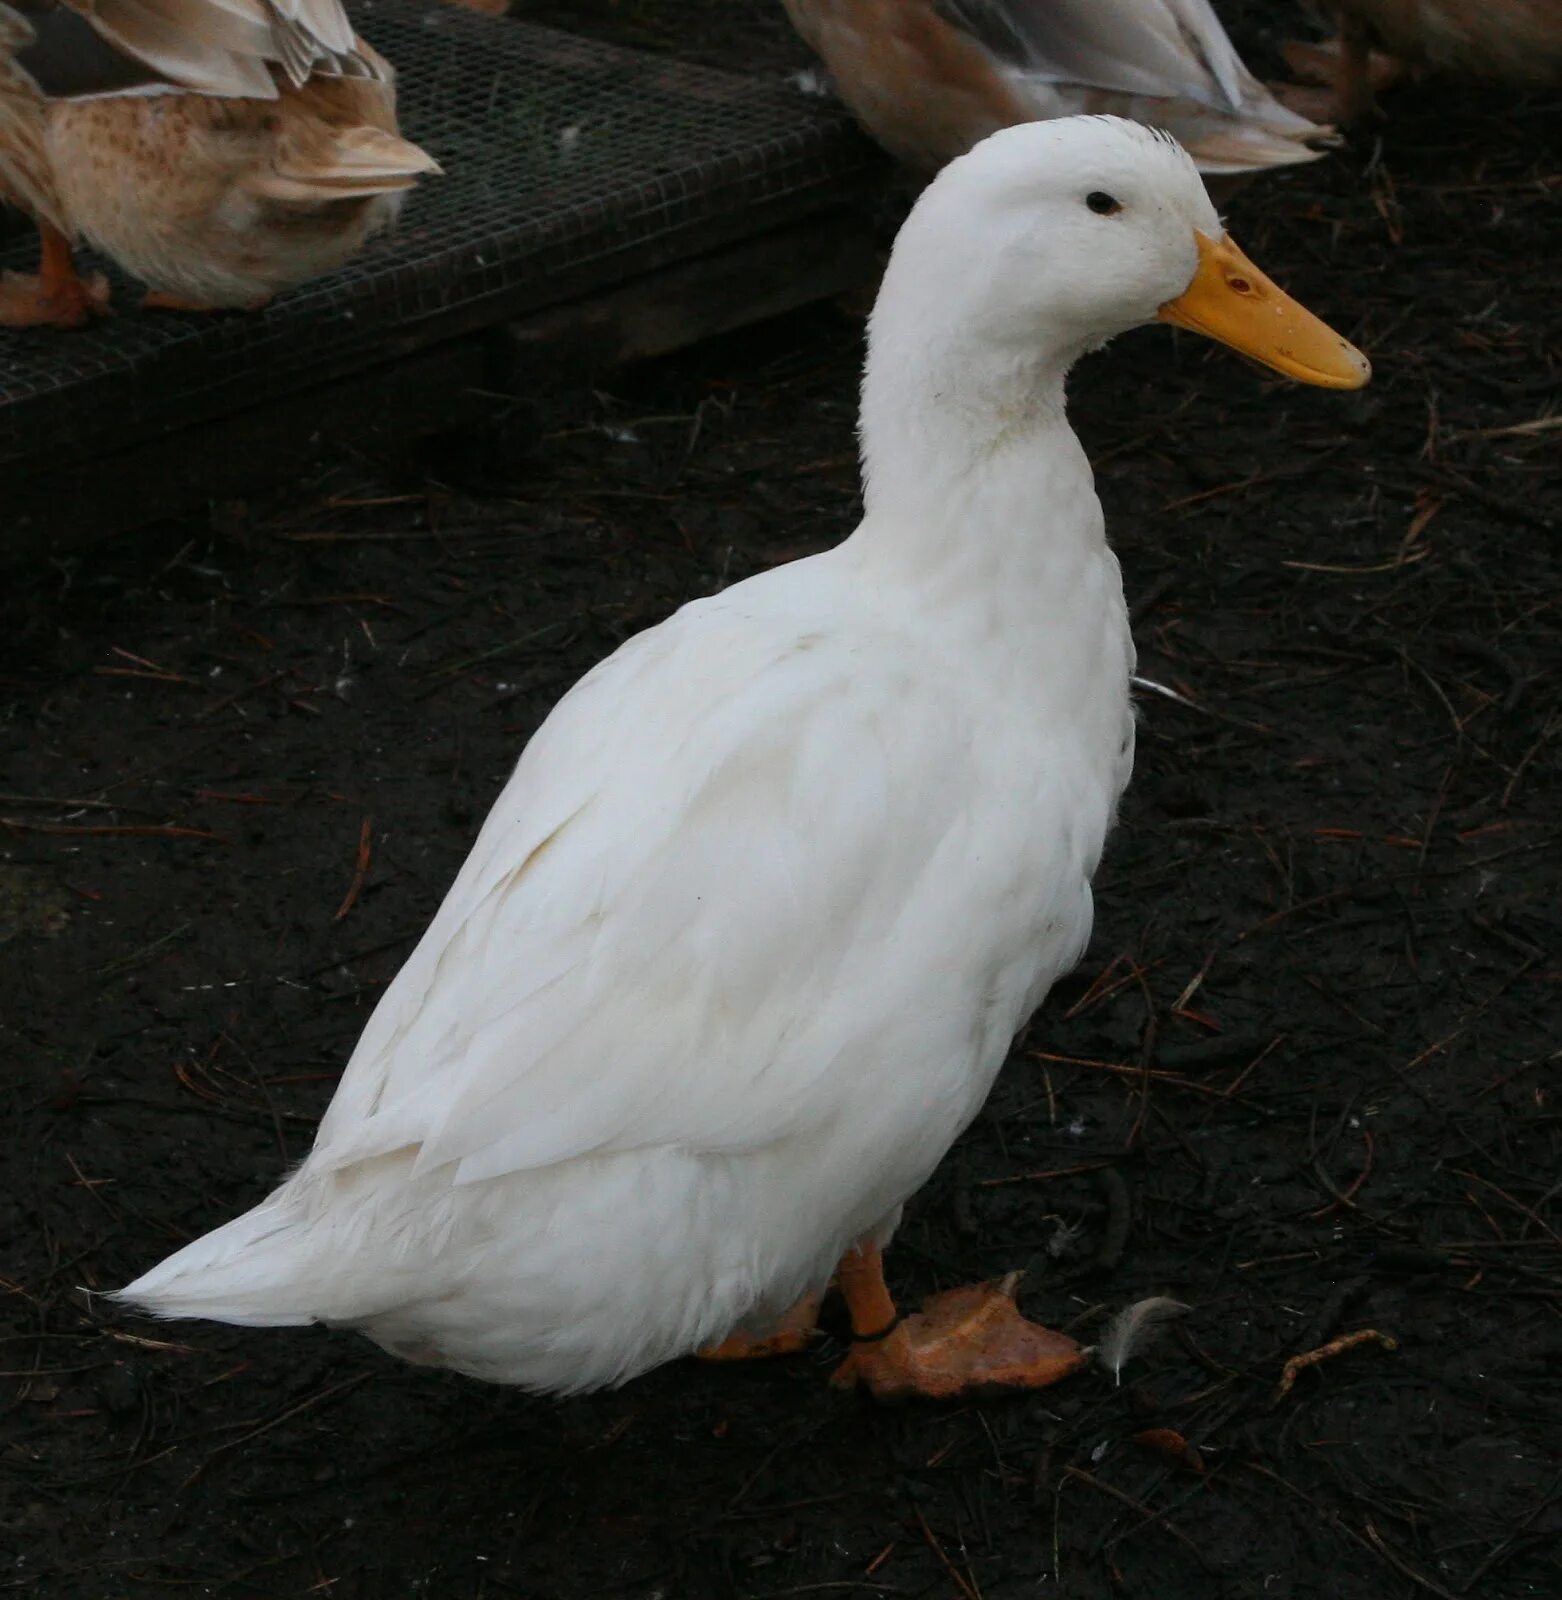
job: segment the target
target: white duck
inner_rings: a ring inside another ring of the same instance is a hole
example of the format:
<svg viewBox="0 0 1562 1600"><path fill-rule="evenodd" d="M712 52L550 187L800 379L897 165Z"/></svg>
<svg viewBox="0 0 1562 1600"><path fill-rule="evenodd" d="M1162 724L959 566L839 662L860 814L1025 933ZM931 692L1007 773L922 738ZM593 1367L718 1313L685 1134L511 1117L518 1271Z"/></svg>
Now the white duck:
<svg viewBox="0 0 1562 1600"><path fill-rule="evenodd" d="M898 1323L878 1259L910 1197L980 1108L1016 1032L1086 944L1092 919L1090 880L1132 762L1131 633L1088 462L1064 415L1064 378L1074 359L1122 330L1159 318L1199 329L1307 383L1355 389L1369 377L1365 358L1264 279L1227 238L1189 157L1167 136L1105 116L1027 125L996 134L933 181L901 231L872 320L861 416L867 512L843 545L695 601L617 650L564 698L531 741L431 927L372 1015L305 1163L262 1204L155 1266L120 1295L151 1312L256 1325L319 1322L355 1327L398 1356L536 1390L566 1392L616 1383L738 1331L716 1354L756 1353L796 1342L836 1265L859 1341L838 1376L887 1395L1052 1382L1081 1361L1073 1342L1021 1319L1008 1281L947 1292ZM796 1301L788 1336L765 1337Z"/></svg>

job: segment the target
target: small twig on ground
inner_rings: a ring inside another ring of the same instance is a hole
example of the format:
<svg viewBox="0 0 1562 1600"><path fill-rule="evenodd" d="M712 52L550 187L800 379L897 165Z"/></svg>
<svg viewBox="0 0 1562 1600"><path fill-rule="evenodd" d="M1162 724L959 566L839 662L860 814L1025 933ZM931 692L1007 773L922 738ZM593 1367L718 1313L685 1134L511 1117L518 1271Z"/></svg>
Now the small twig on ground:
<svg viewBox="0 0 1562 1600"><path fill-rule="evenodd" d="M1531 1208L1489 1179L1467 1169L1449 1169L1456 1175L1480 1184L1495 1193L1508 1204L1531 1220L1558 1245L1562 1245L1562 1235Z"/></svg>
<svg viewBox="0 0 1562 1600"><path fill-rule="evenodd" d="M130 836L203 839L226 843L230 842L222 836L209 830L175 825L76 825L41 822L30 822L14 817L0 817L0 825L13 831L57 835L112 837Z"/></svg>
<svg viewBox="0 0 1562 1600"><path fill-rule="evenodd" d="M217 1458L232 1452L312 1407L357 1388L369 1380L371 1374L362 1373L329 1386L283 1410L263 1423L236 1438L220 1444L197 1466L180 1487L182 1491L187 1490Z"/></svg>
<svg viewBox="0 0 1562 1600"><path fill-rule="evenodd" d="M1514 970L1488 995L1466 1014L1451 1031L1424 1049L1400 1070L1409 1074L1431 1057L1442 1052L1446 1047L1465 1032L1498 999L1536 964L1536 958L1531 957Z"/></svg>
<svg viewBox="0 0 1562 1600"><path fill-rule="evenodd" d="M352 909L360 894L370 865L372 842L372 816L365 815L362 822L354 872L350 885L342 902L332 920L338 922L344 919Z"/></svg>
<svg viewBox="0 0 1562 1600"><path fill-rule="evenodd" d="M975 1187L996 1187L1028 1182L1043 1181L1097 1171L1113 1164L1107 1160L1100 1160L1063 1167L1033 1171L977 1181Z"/></svg>
<svg viewBox="0 0 1562 1600"><path fill-rule="evenodd" d="M1391 1352L1399 1348L1398 1340L1375 1329L1363 1329L1331 1340L1314 1350L1288 1358L1271 1404L1278 1404L1292 1389L1301 1371L1353 1348L1374 1341Z"/></svg>
<svg viewBox="0 0 1562 1600"><path fill-rule="evenodd" d="M1385 1543L1369 1518L1364 1525L1365 1536L1370 1543L1393 1567L1422 1588L1447 1600L1457 1600L1456 1596L1448 1589L1411 1566Z"/></svg>
<svg viewBox="0 0 1562 1600"><path fill-rule="evenodd" d="M966 1600L981 1600L981 1596L973 1581L955 1566L935 1536L919 1507L914 1509L917 1522L930 1548L943 1566Z"/></svg>
<svg viewBox="0 0 1562 1600"><path fill-rule="evenodd" d="M1161 1514L1123 1491L1082 1469L1072 1465L1064 1467L1064 1474L1120 1502L1136 1512L1144 1519L1162 1528L1196 1556L1203 1565L1204 1557L1197 1544Z"/></svg>
<svg viewBox="0 0 1562 1600"><path fill-rule="evenodd" d="M1152 1079L1216 1098L1224 1099L1228 1097L1225 1091L1172 1072L1122 1063L1031 1050L1026 1053L1036 1060L1103 1071L1139 1080Z"/></svg>
<svg viewBox="0 0 1562 1600"><path fill-rule="evenodd" d="M1324 1217L1338 1205L1355 1210L1354 1197L1371 1173L1374 1154L1374 1141L1370 1131L1363 1130L1364 1162L1361 1170L1344 1191L1336 1190L1318 1164L1314 1163L1314 1173L1334 1197L1330 1203L1309 1214L1314 1219Z"/></svg>

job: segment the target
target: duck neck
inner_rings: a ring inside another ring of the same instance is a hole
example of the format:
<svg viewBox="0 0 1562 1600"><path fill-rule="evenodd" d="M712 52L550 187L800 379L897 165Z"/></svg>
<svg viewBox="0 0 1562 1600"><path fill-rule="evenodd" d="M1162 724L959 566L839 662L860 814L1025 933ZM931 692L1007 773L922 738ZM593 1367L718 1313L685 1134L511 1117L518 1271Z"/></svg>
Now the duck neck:
<svg viewBox="0 0 1562 1600"><path fill-rule="evenodd" d="M864 471L865 518L851 542L859 558L879 572L935 587L952 600L961 592L987 595L986 607L1067 607L1077 600L1082 567L1106 554L1101 514L1088 461L1065 416L1064 383L1071 354L1006 358L988 351L980 362L948 345L924 344L914 352L871 348L863 388L860 429Z"/></svg>

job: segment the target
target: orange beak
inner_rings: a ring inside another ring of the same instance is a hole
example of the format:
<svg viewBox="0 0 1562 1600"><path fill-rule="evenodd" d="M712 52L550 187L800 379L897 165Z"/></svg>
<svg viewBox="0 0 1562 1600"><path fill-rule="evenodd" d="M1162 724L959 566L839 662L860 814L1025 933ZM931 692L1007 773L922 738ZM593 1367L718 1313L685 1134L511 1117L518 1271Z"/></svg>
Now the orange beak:
<svg viewBox="0 0 1562 1600"><path fill-rule="evenodd" d="M1366 386L1372 372L1367 357L1271 282L1226 235L1216 242L1195 231L1199 263L1193 279L1183 293L1159 308L1158 319L1203 334L1292 378L1320 387L1351 390Z"/></svg>

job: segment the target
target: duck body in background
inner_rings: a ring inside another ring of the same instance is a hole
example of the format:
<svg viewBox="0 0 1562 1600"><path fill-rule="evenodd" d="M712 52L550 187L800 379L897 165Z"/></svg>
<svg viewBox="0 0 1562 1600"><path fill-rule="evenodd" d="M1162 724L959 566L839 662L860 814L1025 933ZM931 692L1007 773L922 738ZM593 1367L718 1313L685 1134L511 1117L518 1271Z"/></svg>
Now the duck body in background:
<svg viewBox="0 0 1562 1600"><path fill-rule="evenodd" d="M872 137L908 166L931 173L1001 127L1081 113L1111 113L1170 130L1207 176L1235 176L1316 159L1333 133L1280 104L1244 65L1207 0L784 0L794 26L825 63L843 100Z"/></svg>
<svg viewBox="0 0 1562 1600"><path fill-rule="evenodd" d="M1562 0L1323 0L1321 8L1337 19L1340 36L1326 45L1292 43L1284 53L1295 71L1327 87L1323 90L1287 89L1280 91L1290 105L1350 124L1373 109L1374 91L1392 84L1408 68L1423 68L1446 76L1532 89L1562 86Z"/></svg>
<svg viewBox="0 0 1562 1600"><path fill-rule="evenodd" d="M145 304L186 311L257 307L281 291L337 268L396 218L407 190L439 166L397 132L395 82L392 66L354 32L338 0L0 0L0 197L32 215L43 238L39 276L11 274L0 284L0 324L78 326L106 303L106 286L75 273L71 246L86 241L149 286Z"/></svg>

